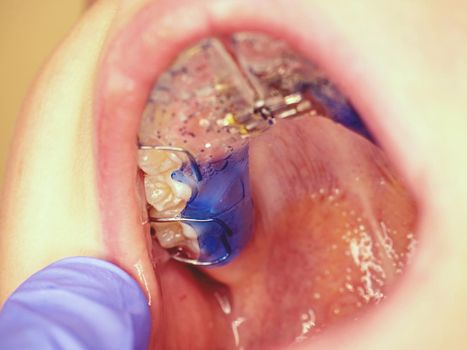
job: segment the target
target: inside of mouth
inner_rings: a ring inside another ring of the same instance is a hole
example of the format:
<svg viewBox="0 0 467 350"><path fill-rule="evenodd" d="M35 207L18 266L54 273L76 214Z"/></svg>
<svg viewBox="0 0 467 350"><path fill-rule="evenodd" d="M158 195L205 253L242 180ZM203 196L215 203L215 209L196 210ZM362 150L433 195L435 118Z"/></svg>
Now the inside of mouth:
<svg viewBox="0 0 467 350"><path fill-rule="evenodd" d="M259 33L241 32L226 36L206 38L184 50L154 85L143 116L139 136L139 166L143 173L154 244L168 250L173 257L183 263L215 266L202 273L210 278L209 291L214 283L230 292L221 296L217 288L203 297L213 301L214 311L199 310L200 305L189 305L193 310L217 319L220 309L231 337L218 345L242 348L301 342L344 320L357 320L366 309L382 302L393 288L409 262L415 242L416 205L412 197L350 102L317 66L299 55L284 42ZM195 272L187 290L206 287L206 278Z"/></svg>

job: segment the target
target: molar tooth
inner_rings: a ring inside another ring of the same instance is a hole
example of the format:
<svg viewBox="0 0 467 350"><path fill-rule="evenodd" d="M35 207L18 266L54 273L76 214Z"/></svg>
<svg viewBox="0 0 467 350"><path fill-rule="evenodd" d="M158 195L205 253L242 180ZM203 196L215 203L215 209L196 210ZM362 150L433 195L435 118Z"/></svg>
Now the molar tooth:
<svg viewBox="0 0 467 350"><path fill-rule="evenodd" d="M198 237L196 232L191 226L187 224L181 223L182 231L185 238L185 241L180 245L186 248L189 252L189 256L193 259L197 259L199 257L200 253L200 249L198 241Z"/></svg>
<svg viewBox="0 0 467 350"><path fill-rule="evenodd" d="M147 175L144 180L147 200L156 210L158 217L168 217L169 212L174 216L180 214L183 210L186 204L191 197L192 192L190 187L183 183L173 180L170 175L170 171L159 175Z"/></svg>
<svg viewBox="0 0 467 350"><path fill-rule="evenodd" d="M164 248L173 248L181 244L185 239L183 235L183 231L180 223L158 223L154 224L156 232L156 236L160 244Z"/></svg>
<svg viewBox="0 0 467 350"><path fill-rule="evenodd" d="M190 186L172 179L171 176L173 172L181 168L183 164L182 160L173 152L164 150L144 149L139 151L139 166L146 174L144 182L147 200L158 212L158 217L168 217L169 212L175 216L181 213L187 202L191 197L192 192Z"/></svg>
<svg viewBox="0 0 467 350"><path fill-rule="evenodd" d="M170 185L166 182L162 180L160 176L146 176L144 180L146 192L146 196L148 201L156 210L160 212L166 209L171 206L174 198Z"/></svg>
<svg viewBox="0 0 467 350"><path fill-rule="evenodd" d="M192 192L189 186L181 182L180 182L170 179L171 187L173 194L178 198L186 202L191 198Z"/></svg>
<svg viewBox="0 0 467 350"><path fill-rule="evenodd" d="M182 223L175 222L173 223L157 223L153 225L156 231L156 236L161 246L166 249L178 247L182 246L190 251L190 255L194 255L193 259L194 258L200 255L200 248L197 239L197 235L194 229L190 226L186 224Z"/></svg>
<svg viewBox="0 0 467 350"><path fill-rule="evenodd" d="M170 208L168 208L163 211L158 211L153 207L150 208L149 213L150 213L150 217L155 218L171 218L178 217L180 214L184 209L186 205L186 203L184 202L180 202L180 203Z"/></svg>
<svg viewBox="0 0 467 350"><path fill-rule="evenodd" d="M151 175L158 175L162 173L171 172L181 168L183 162L175 153L163 150L144 149L139 151L139 166L146 174Z"/></svg>
<svg viewBox="0 0 467 350"><path fill-rule="evenodd" d="M186 238L191 239L197 239L197 234L195 230L189 225L182 223L181 224L183 232L183 234Z"/></svg>

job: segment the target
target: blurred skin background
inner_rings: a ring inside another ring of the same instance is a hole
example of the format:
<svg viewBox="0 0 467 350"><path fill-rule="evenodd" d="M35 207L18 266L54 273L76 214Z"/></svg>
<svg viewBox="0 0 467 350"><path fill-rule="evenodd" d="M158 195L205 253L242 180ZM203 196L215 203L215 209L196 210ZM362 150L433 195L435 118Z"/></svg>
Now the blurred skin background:
<svg viewBox="0 0 467 350"><path fill-rule="evenodd" d="M18 114L23 100L31 84L40 68L52 51L63 38L91 2L83 0L0 0L0 75L1 79L0 94L0 188L4 178L5 164L14 127L15 120Z"/></svg>

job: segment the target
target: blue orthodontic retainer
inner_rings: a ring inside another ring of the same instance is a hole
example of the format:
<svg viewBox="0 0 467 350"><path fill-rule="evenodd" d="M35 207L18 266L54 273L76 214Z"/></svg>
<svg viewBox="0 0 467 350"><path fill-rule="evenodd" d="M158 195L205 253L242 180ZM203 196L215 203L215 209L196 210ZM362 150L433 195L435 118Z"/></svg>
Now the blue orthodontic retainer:
<svg viewBox="0 0 467 350"><path fill-rule="evenodd" d="M177 181L188 184L193 190L193 195L180 215L180 220L192 226L197 233L201 253L195 264L208 266L228 263L238 254L251 238L254 218L254 213L249 179L248 144L230 154L227 158L211 161L197 165L197 169L187 164L172 174L172 178Z"/></svg>

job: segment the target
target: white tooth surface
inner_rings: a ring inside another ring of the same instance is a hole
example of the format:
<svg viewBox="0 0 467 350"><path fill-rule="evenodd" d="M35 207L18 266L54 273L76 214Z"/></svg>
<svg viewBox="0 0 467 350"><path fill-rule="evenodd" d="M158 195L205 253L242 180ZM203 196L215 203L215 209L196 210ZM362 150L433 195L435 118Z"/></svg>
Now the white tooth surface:
<svg viewBox="0 0 467 350"><path fill-rule="evenodd" d="M156 231L156 236L159 242L162 247L167 249L172 248L179 246L184 247L189 250L190 254L193 258L199 257L200 252L200 248L198 242L196 233L192 227L186 224L182 223L175 222L173 223L159 223L153 224Z"/></svg>
<svg viewBox="0 0 467 350"><path fill-rule="evenodd" d="M159 150L139 150L139 166L146 174L151 175L156 175L168 172L172 172L176 170L181 168L183 162L175 153L167 151Z"/></svg>
<svg viewBox="0 0 467 350"><path fill-rule="evenodd" d="M191 196L191 189L188 185L175 181L171 177L169 173L159 175L147 175L144 180L147 200L161 215L166 214L163 212L183 204L180 212L182 211Z"/></svg>
<svg viewBox="0 0 467 350"><path fill-rule="evenodd" d="M182 212L186 205L192 194L190 186L172 179L171 174L182 167L183 161L173 152L157 150L139 150L139 166L146 174L144 178L146 197L147 201L153 207L150 211L151 216L162 218L176 217ZM196 231L189 225L182 223L175 222L171 223L154 223L153 226L156 232L156 236L161 246L166 249L181 246L188 250L190 257L196 258L199 257L200 251Z"/></svg>
<svg viewBox="0 0 467 350"><path fill-rule="evenodd" d="M187 239L197 240L197 234L196 232L191 226L187 224L181 223L183 234Z"/></svg>
<svg viewBox="0 0 467 350"><path fill-rule="evenodd" d="M173 207L165 209L164 211L159 211L151 205L149 209L150 217L155 218L171 218L179 216L179 215L184 209L186 205L186 203L184 202L180 202L179 204Z"/></svg>
<svg viewBox="0 0 467 350"><path fill-rule="evenodd" d="M183 183L170 179L171 181L171 188L173 193L175 197L180 199L186 202L189 200L192 194L191 188L187 185Z"/></svg>
<svg viewBox="0 0 467 350"><path fill-rule="evenodd" d="M183 235L183 231L181 227L181 224L177 223L158 223L153 225L156 231L156 235L159 241L160 245L164 248L172 248L177 246L181 244L185 239Z"/></svg>
<svg viewBox="0 0 467 350"><path fill-rule="evenodd" d="M146 192L146 196L149 203L159 212L161 212L171 206L174 199L174 197L169 184L159 177L161 176L146 176L144 180Z"/></svg>
<svg viewBox="0 0 467 350"><path fill-rule="evenodd" d="M147 201L154 207L159 217L166 217L175 216L181 213L186 205L191 196L192 192L190 186L180 182L173 180L171 176L173 172L181 168L183 163L181 159L173 152L158 150L139 150L139 166L146 174L144 181Z"/></svg>

